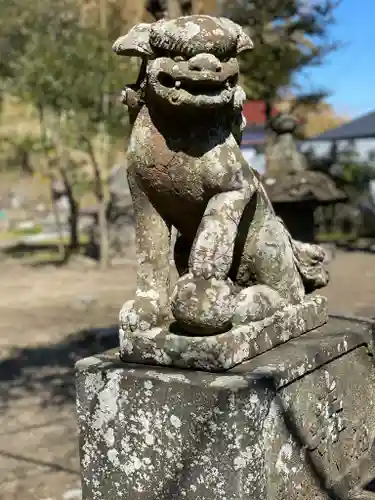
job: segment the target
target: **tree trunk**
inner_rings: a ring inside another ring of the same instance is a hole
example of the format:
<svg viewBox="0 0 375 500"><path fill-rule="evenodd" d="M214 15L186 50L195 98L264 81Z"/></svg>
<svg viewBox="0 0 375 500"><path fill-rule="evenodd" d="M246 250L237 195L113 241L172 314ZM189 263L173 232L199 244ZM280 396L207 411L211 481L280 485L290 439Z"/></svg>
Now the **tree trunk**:
<svg viewBox="0 0 375 500"><path fill-rule="evenodd" d="M75 252L79 251L80 247L79 234L78 226L79 220L79 205L73 198L69 200L70 208L69 218L70 240L70 250Z"/></svg>
<svg viewBox="0 0 375 500"><path fill-rule="evenodd" d="M90 157L93 169L95 188L95 194L98 205L98 221L100 248L99 250L100 260L100 266L102 270L108 267L110 254L109 249L109 240L107 214L107 206L109 198L109 193L108 184L105 178L105 172L107 172L109 164L109 146L110 139L108 135L102 134L102 149L101 162L99 163L91 141L89 137L83 136L87 146L88 153Z"/></svg>
<svg viewBox="0 0 375 500"><path fill-rule="evenodd" d="M138 1L130 0L126 0L121 3L122 6L120 15L121 19L124 24L124 28L123 29L124 33L137 23L142 22L146 9L147 4L146 0L136 0Z"/></svg>
<svg viewBox="0 0 375 500"><path fill-rule="evenodd" d="M78 252L80 248L79 230L78 226L79 222L79 202L75 199L73 191L73 187L69 181L68 174L62 169L61 174L63 179L65 190L67 197L69 205L69 216L68 220L69 224L69 244L68 246L69 254Z"/></svg>
<svg viewBox="0 0 375 500"><path fill-rule="evenodd" d="M101 269L105 269L109 266L110 260L109 233L107 215L107 207L109 200L109 191L107 179L107 174L109 170L110 157L111 139L106 128L105 121L102 124L102 139L101 164L99 168L97 177L99 198L99 215L100 243L100 265ZM103 99L103 112L104 116L108 115L109 105L109 98L108 94L104 94Z"/></svg>
<svg viewBox="0 0 375 500"><path fill-rule="evenodd" d="M50 158L48 152L47 129L46 127L44 110L42 106L38 106L38 111L39 123L41 135L41 140L43 153L44 165L44 173L48 178L50 185L50 200L52 213L54 217L55 222L58 236L58 253L61 260L65 260L65 247L63 233L63 228L57 204L55 199L53 195L53 169L51 165Z"/></svg>
<svg viewBox="0 0 375 500"><path fill-rule="evenodd" d="M272 100L269 98L264 101L265 107L265 174L267 174L268 170L269 163L269 159L272 146L272 132L270 128L270 124L272 117L272 107L273 109Z"/></svg>
<svg viewBox="0 0 375 500"><path fill-rule="evenodd" d="M60 216L59 210L55 199L53 195L53 176L49 173L50 188L51 206L53 216L55 221L58 238L58 244L57 242L58 252L59 258L63 261L66 257L65 245L63 233L63 225Z"/></svg>
<svg viewBox="0 0 375 500"><path fill-rule="evenodd" d="M167 0L167 10L168 14L167 15L169 19L172 19L180 17L182 15L181 10L181 8L179 0Z"/></svg>
<svg viewBox="0 0 375 500"><path fill-rule="evenodd" d="M270 122L272 118L272 100L270 99L266 99L265 102L265 118L267 127L269 127Z"/></svg>
<svg viewBox="0 0 375 500"><path fill-rule="evenodd" d="M107 197L103 196L99 204L98 220L100 235L100 268L104 269L108 268L110 259L109 234L108 228L107 213Z"/></svg>
<svg viewBox="0 0 375 500"><path fill-rule="evenodd" d="M80 248L78 225L79 215L79 204L74 195L74 188L71 176L72 172L71 171L73 166L68 152L65 148L61 138L61 133L64 116L62 113L58 118L55 132L55 136L54 140L57 154L57 158L60 166L58 169L60 175L64 186L64 193L68 201L69 207L69 215L68 219L69 231L69 241L65 255L65 260L68 260L72 253L78 252Z"/></svg>
<svg viewBox="0 0 375 500"><path fill-rule="evenodd" d="M192 0L192 14L207 15L212 15L214 16L218 14L218 8L217 1L215 0Z"/></svg>

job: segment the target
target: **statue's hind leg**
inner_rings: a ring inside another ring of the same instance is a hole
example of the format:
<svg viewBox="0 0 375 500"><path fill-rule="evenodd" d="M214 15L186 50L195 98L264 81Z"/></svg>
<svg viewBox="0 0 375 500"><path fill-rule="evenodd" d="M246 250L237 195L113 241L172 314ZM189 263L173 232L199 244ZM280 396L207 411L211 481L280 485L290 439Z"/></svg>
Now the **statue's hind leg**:
<svg viewBox="0 0 375 500"><path fill-rule="evenodd" d="M281 298L278 292L266 285L254 285L244 289L236 295L236 304L232 320L233 326L248 324L252 322L259 321L270 316L287 305L286 300Z"/></svg>
<svg viewBox="0 0 375 500"><path fill-rule="evenodd" d="M305 291L301 276L295 264L293 251L290 242L290 237L283 223L272 214L255 230L250 229L243 253L242 261L240 265L243 273L245 267L251 268L251 273L256 284L241 291L237 298L237 304L233 320L234 324L238 324L259 320L272 315L276 311L290 304L300 303L305 295Z"/></svg>
<svg viewBox="0 0 375 500"><path fill-rule="evenodd" d="M256 283L266 285L278 292L278 294L290 304L300 303L305 295L305 288L300 274L295 263L295 258L290 241L290 236L281 220L276 217L273 214L266 218L261 226L255 234L250 232L244 250L245 258L251 262L252 270L256 279Z"/></svg>

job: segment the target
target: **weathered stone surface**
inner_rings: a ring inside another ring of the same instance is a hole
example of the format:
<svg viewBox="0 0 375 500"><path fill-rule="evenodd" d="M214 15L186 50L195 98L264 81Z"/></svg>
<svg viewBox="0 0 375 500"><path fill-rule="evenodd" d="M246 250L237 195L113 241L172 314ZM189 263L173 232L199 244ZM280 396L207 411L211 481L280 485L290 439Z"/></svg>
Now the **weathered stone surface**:
<svg viewBox="0 0 375 500"><path fill-rule="evenodd" d="M271 407L266 427L269 433L268 461L270 465L269 498L278 498L278 490L284 490L284 498L311 498L304 488L306 477L302 467L304 454L311 473L317 477L322 487L332 498L369 500L373 496L364 488L375 476L374 446L375 432L375 376L370 333L363 324L347 323L346 333L337 334L330 324L323 336L318 330L307 334L303 340L293 341L259 357L256 364L252 361L246 366L239 367L239 372L255 369L255 373L271 376L278 390L278 396ZM285 432L285 423L289 430L289 438L282 444L281 437ZM294 477L292 484L290 480L291 473ZM294 357L294 362L289 361Z"/></svg>
<svg viewBox="0 0 375 500"><path fill-rule="evenodd" d="M147 500L164 498L209 499L262 498L265 490L262 427L272 399L273 391L262 382L248 377L234 376L223 379L210 374L186 373L125 365L120 362L106 362L102 359L98 365L86 368L81 362L78 384L79 403L78 412L80 421L83 483L83 499L110 500L127 498Z"/></svg>
<svg viewBox="0 0 375 500"><path fill-rule="evenodd" d="M365 323L330 319L326 325L281 345L224 374L208 373L123 363L114 352L80 361L77 365L77 390L82 472L83 500L160 500L195 499L206 500L290 500L367 499L371 498L365 488L375 475L373 446L375 434L374 368L371 346L371 332Z"/></svg>
<svg viewBox="0 0 375 500"><path fill-rule="evenodd" d="M144 332L129 332L125 330L120 330L120 348L122 361L200 369L210 371L225 371L256 356L273 348L278 345L324 324L327 319L327 300L321 296L308 297L302 304L294 306L288 306L268 318L242 325L235 326L228 331L219 335L201 336L189 336L180 331L178 325L173 323L163 329L157 327Z"/></svg>
<svg viewBox="0 0 375 500"><path fill-rule="evenodd" d="M285 305L302 303L305 294L326 284L329 277L323 264L324 254L313 246L305 247L293 242L283 223L275 214L270 201L256 173L243 158L239 145L242 125L241 111L245 94L238 85L239 73L238 54L253 48L253 42L240 26L227 19L201 15L194 15L169 20L163 19L151 24L139 24L114 43L113 50L121 56L139 56L143 61L137 83L126 88L123 97L131 112L133 126L127 154L129 185L134 208L139 269L135 299L124 304L120 314L122 331L136 334L147 331L173 316L181 327L193 334L207 334L227 328L240 317L246 317L249 324L270 317ZM175 294L171 310L169 293L170 275L169 259L172 226L178 231L174 260L182 281L187 277L195 291L187 299L185 294ZM236 286L231 298L225 291L225 313L223 318L213 314L229 280ZM203 287L211 293L201 293L201 302L198 293Z"/></svg>

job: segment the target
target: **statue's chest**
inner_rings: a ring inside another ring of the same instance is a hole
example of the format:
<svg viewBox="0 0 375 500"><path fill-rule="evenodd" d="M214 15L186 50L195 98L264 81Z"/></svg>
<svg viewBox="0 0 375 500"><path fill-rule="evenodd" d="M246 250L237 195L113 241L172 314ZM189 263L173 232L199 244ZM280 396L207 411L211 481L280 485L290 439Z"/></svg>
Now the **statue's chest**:
<svg viewBox="0 0 375 500"><path fill-rule="evenodd" d="M227 165L222 161L224 157L222 149L227 146L219 145L200 155L195 153L192 147L191 155L186 145L182 148L173 147L153 126L134 127L128 151L128 157L129 163L135 171L137 177L147 192L151 194L187 199L205 201L221 190L226 174Z"/></svg>

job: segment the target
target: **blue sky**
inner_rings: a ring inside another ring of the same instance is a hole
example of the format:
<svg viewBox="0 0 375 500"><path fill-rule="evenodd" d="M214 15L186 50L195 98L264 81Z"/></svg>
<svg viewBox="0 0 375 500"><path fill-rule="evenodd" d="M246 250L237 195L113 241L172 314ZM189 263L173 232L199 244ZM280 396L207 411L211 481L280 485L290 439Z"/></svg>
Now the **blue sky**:
<svg viewBox="0 0 375 500"><path fill-rule="evenodd" d="M323 87L332 93L328 100L334 107L337 112L352 117L359 116L375 109L375 0L343 0L337 10L336 23L331 29L331 33L334 39L345 42L345 46L337 52L330 55L327 59L323 67L311 69L301 82L305 88Z"/></svg>

